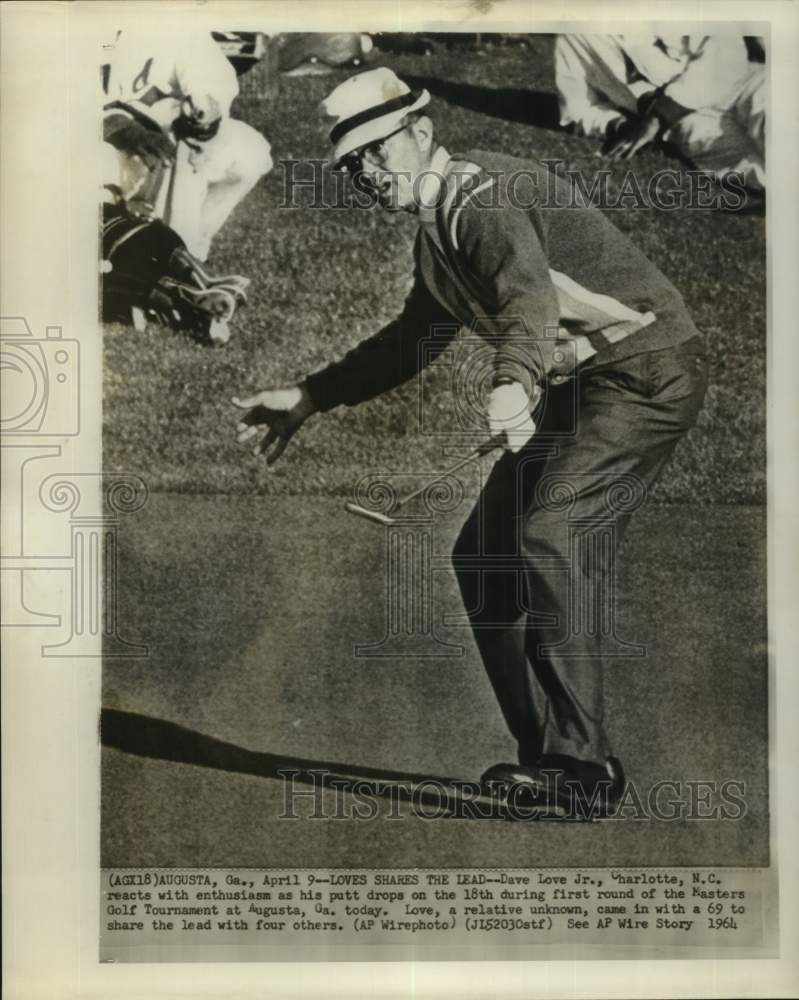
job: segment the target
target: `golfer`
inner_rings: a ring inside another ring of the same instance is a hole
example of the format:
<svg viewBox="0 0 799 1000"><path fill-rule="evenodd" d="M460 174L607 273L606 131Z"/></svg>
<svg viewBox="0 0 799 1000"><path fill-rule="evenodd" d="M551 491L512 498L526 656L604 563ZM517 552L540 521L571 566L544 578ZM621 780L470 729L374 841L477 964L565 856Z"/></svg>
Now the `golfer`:
<svg viewBox="0 0 799 1000"><path fill-rule="evenodd" d="M494 765L482 777L488 783L525 783L536 800L559 806L609 808L625 787L622 767L609 745L603 719L603 629L575 627L575 621L598 612L588 605L614 570L617 545L630 516L629 509L611 510L612 485L633 483L643 497L697 417L706 389L706 361L702 342L678 292L657 268L596 209L574 202L574 193L537 163L479 150L455 158L436 141L433 122L424 112L429 93L414 94L389 68L379 68L354 76L337 87L324 102L335 161L388 212L410 212L418 218L414 283L401 315L341 359L294 387L267 390L235 403L248 411L238 423L238 441L245 442L269 427L256 449L274 463L299 427L312 413L368 400L410 379L436 352L417 349L440 324L478 329L492 348L491 388L485 401L489 432L504 433L506 445L458 539L453 560L479 652L518 751L518 763ZM606 523L615 519L614 545L573 545L574 526ZM554 501L567 490L569 509ZM529 195L535 186L542 194L537 205Z"/></svg>

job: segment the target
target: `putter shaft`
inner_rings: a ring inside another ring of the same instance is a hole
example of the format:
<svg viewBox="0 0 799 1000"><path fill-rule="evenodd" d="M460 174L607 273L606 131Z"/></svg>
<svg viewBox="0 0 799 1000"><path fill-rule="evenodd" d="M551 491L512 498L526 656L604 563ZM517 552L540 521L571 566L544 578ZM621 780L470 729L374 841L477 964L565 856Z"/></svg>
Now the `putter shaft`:
<svg viewBox="0 0 799 1000"><path fill-rule="evenodd" d="M421 487L398 500L391 509L392 513L397 511L407 503L420 495L434 483L446 478L458 471L469 462L485 455L504 444L504 435L500 434L493 437L484 442L450 468L435 476ZM373 521L380 524L390 526L396 523L395 519L387 514L370 510L352 502L346 502L345 507L349 512Z"/></svg>

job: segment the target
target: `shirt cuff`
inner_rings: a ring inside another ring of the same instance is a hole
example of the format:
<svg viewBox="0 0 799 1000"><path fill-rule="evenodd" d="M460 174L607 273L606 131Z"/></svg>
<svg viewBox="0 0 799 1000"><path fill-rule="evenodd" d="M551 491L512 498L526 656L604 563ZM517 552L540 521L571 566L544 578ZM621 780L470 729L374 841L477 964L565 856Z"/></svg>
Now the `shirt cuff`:
<svg viewBox="0 0 799 1000"><path fill-rule="evenodd" d="M335 379L331 378L328 370L324 369L306 377L303 384L318 412L325 412L345 402L340 397L340 393L336 393L334 387Z"/></svg>

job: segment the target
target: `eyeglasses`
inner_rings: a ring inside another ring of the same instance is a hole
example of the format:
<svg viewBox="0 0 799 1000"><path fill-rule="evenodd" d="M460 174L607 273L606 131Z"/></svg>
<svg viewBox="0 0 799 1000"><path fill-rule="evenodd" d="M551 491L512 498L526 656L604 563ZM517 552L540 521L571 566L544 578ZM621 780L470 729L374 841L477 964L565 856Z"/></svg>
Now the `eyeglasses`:
<svg viewBox="0 0 799 1000"><path fill-rule="evenodd" d="M368 158L370 162L381 168L385 167L388 160L389 152L386 147L387 141L407 128L407 124L404 124L388 135L346 155L339 163L339 169L353 176L362 172L364 158Z"/></svg>

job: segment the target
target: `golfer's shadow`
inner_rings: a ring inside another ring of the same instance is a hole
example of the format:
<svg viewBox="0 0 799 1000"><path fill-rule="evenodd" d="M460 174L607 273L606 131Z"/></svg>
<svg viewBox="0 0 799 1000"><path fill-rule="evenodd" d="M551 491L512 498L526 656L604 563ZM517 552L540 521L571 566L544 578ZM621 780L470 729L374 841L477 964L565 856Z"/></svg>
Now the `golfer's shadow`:
<svg viewBox="0 0 799 1000"><path fill-rule="evenodd" d="M514 88L494 88L444 80L432 77L404 75L404 79L415 89L426 88L433 95L453 104L494 117L551 130L562 131L557 94L533 90Z"/></svg>
<svg viewBox="0 0 799 1000"><path fill-rule="evenodd" d="M250 750L189 729L168 721L105 707L101 714L101 739L104 746L139 756L187 764L264 778L308 784L320 789L328 788L343 792L359 792L380 797L393 797L421 802L441 802L436 786L452 786L455 779L451 778L379 769L328 761L306 759Z"/></svg>

